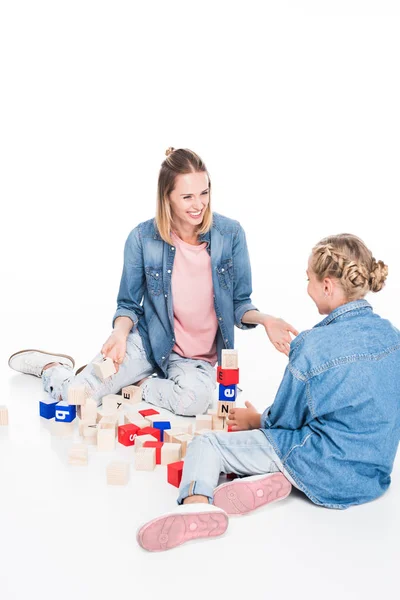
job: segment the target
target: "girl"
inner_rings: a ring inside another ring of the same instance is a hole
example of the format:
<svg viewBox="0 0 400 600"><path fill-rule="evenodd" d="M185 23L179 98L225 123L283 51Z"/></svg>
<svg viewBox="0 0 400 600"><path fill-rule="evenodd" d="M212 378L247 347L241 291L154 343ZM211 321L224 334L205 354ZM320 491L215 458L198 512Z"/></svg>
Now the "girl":
<svg viewBox="0 0 400 600"><path fill-rule="evenodd" d="M227 529L229 515L242 514L287 496L293 484L318 505L339 509L370 501L382 495L390 484L390 477L400 435L400 332L388 321L373 313L372 307L364 298L368 291L378 292L382 289L389 269L381 260L377 262L362 241L353 235L343 234L324 239L313 248L308 267L308 292L321 314L329 315L311 330L302 332L291 344L288 364L274 403L260 415L248 401L245 407L230 410L229 421L235 433L209 433L196 437L188 447L178 501L180 505L174 512L151 521L139 529L137 539L142 547L150 551L165 550L191 539L220 535ZM251 476L217 486L220 472Z"/></svg>
<svg viewBox="0 0 400 600"><path fill-rule="evenodd" d="M9 367L21 372L42 377L45 391L55 398L66 400L69 385L85 384L87 393L100 403L103 396L135 382L141 383L143 400L170 410L176 414L192 416L206 412L211 402L216 379L214 367L223 348L234 348L234 325L242 329L250 329L261 323L276 349L288 355L291 334L298 333L292 326L281 320L259 312L251 302L251 269L244 231L238 222L211 211L211 185L209 175L202 160L191 150L170 148L159 172L156 217L138 225L129 235L125 245L124 263L112 333L92 362L74 376L74 360L66 355L56 355L37 350L24 350L10 356ZM94 373L92 363L104 356L113 359L117 373L102 382ZM149 378L155 371L158 377Z"/></svg>

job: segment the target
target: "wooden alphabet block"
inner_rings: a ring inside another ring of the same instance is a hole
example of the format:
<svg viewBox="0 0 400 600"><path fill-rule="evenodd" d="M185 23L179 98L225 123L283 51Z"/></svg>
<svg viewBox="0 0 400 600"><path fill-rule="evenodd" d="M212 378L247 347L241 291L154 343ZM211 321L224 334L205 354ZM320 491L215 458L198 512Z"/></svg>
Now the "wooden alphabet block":
<svg viewBox="0 0 400 600"><path fill-rule="evenodd" d="M161 465L167 465L172 462L175 462L181 460L181 455L182 451L181 448L181 444L173 443L164 443L164 444L161 450Z"/></svg>
<svg viewBox="0 0 400 600"><path fill-rule="evenodd" d="M100 360L92 363L93 370L96 376L102 381L115 374L116 372L114 364L111 358L103 358Z"/></svg>
<svg viewBox="0 0 400 600"><path fill-rule="evenodd" d="M160 442L157 438L152 435L148 434L144 435L138 435L135 440L135 451L143 446L145 442Z"/></svg>
<svg viewBox="0 0 400 600"><path fill-rule="evenodd" d="M55 418L55 410L58 403L58 401L56 401L52 398L47 398L39 402L39 413L41 417L49 420L50 419Z"/></svg>
<svg viewBox="0 0 400 600"><path fill-rule="evenodd" d="M139 431L142 431L138 427L132 424L129 424L118 427L118 442L126 446L131 446L135 444L135 440Z"/></svg>
<svg viewBox="0 0 400 600"><path fill-rule="evenodd" d="M122 396L114 394L109 394L102 397L102 410L109 414L114 413L121 409L123 402Z"/></svg>
<svg viewBox="0 0 400 600"><path fill-rule="evenodd" d="M181 482L183 470L184 461L179 461L172 463L168 464L167 469L167 481L172 485L179 488Z"/></svg>
<svg viewBox="0 0 400 600"><path fill-rule="evenodd" d="M163 442L150 442L148 441L144 443L142 447L145 448L149 447L151 448L155 448L156 452L156 464L161 464L161 450L163 446Z"/></svg>
<svg viewBox="0 0 400 600"><path fill-rule="evenodd" d="M97 425L85 425L83 428L82 435L85 443L91 445L97 445L98 427Z"/></svg>
<svg viewBox="0 0 400 600"><path fill-rule="evenodd" d="M88 425L92 425L96 424L97 418L97 412L98 408L97 403L93 398L90 397L86 399L85 404L78 406L78 415L82 421L85 421Z"/></svg>
<svg viewBox="0 0 400 600"><path fill-rule="evenodd" d="M1 406L0 407L0 426L7 426L9 422L8 415L8 410L7 406L3 405Z"/></svg>
<svg viewBox="0 0 400 600"><path fill-rule="evenodd" d="M140 403L142 399L142 389L140 386L130 385L122 388L122 394L123 402L129 404L133 404Z"/></svg>
<svg viewBox="0 0 400 600"><path fill-rule="evenodd" d="M135 470L154 470L156 463L156 448L148 448L141 447L136 449L135 454Z"/></svg>
<svg viewBox="0 0 400 600"><path fill-rule="evenodd" d="M181 435L177 435L173 436L172 443L179 443L181 446L181 458L183 458L186 456L187 448L188 444L193 440L193 436L189 434L179 434Z"/></svg>
<svg viewBox="0 0 400 600"><path fill-rule="evenodd" d="M101 418L98 424L98 428L99 430L104 429L113 429L116 437L118 429L118 420L112 415L108 415L110 416L105 416Z"/></svg>
<svg viewBox="0 0 400 600"><path fill-rule="evenodd" d="M239 382L239 369L222 369L219 365L217 368L217 382L221 384L226 386L240 383Z"/></svg>
<svg viewBox="0 0 400 600"><path fill-rule="evenodd" d="M144 418L148 417L146 416L156 415L160 415L160 414L157 410L153 409L142 409L144 410L139 410L138 413Z"/></svg>
<svg viewBox="0 0 400 600"><path fill-rule="evenodd" d="M72 422L76 417L76 406L67 404L66 402L59 402L55 408L55 420L63 422Z"/></svg>
<svg viewBox="0 0 400 600"><path fill-rule="evenodd" d="M161 419L160 414L156 414L154 415L148 415L144 418L152 425L150 426L154 426L154 423L157 422L161 421Z"/></svg>
<svg viewBox="0 0 400 600"><path fill-rule="evenodd" d="M235 384L227 386L220 384L219 385L219 400L228 401L235 401L237 397L237 385Z"/></svg>
<svg viewBox="0 0 400 600"><path fill-rule="evenodd" d="M67 391L68 397L68 404L71 405L81 405L79 406L85 405L86 401L86 387L83 383L82 385L73 385L69 386Z"/></svg>
<svg viewBox="0 0 400 600"><path fill-rule="evenodd" d="M147 427L145 428L139 429L137 434L138 436L147 435L151 435L154 437L159 441L163 441L161 438L161 432L159 429L152 427Z"/></svg>
<svg viewBox="0 0 400 600"><path fill-rule="evenodd" d="M98 451L113 451L115 448L115 440L116 442L115 434L115 428L110 429L108 428L103 428L98 430L97 439L97 445Z"/></svg>
<svg viewBox="0 0 400 600"><path fill-rule="evenodd" d="M172 438L176 435L182 434L186 433L184 429L178 426L164 431L164 442L168 443L172 442Z"/></svg>
<svg viewBox="0 0 400 600"><path fill-rule="evenodd" d="M170 429L171 429L171 423L168 421L157 421L153 422L153 428L159 429L160 433L160 441L164 441L164 431Z"/></svg>
<svg viewBox="0 0 400 600"><path fill-rule="evenodd" d="M107 465L106 471L107 477L107 483L110 485L126 485L129 480L130 471L130 467L128 463L120 461L113 461Z"/></svg>
<svg viewBox="0 0 400 600"><path fill-rule="evenodd" d="M141 416L136 415L125 414L124 417L124 423L127 424L132 424L136 426L140 429L146 428L152 425L151 424L147 419L144 419L140 417Z"/></svg>
<svg viewBox="0 0 400 600"><path fill-rule="evenodd" d="M221 353L221 367L224 369L234 369L234 370L238 369L238 352L237 350L229 349L223 349Z"/></svg>
<svg viewBox="0 0 400 600"><path fill-rule="evenodd" d="M82 466L86 466L88 462L88 449L86 445L82 444L75 444L69 449L68 458L68 463L72 465Z"/></svg>
<svg viewBox="0 0 400 600"><path fill-rule="evenodd" d="M202 429L212 429L212 415L197 415L196 418L196 431L198 431Z"/></svg>
<svg viewBox="0 0 400 600"><path fill-rule="evenodd" d="M217 413L219 417L228 417L229 415L229 411L230 409L235 407L236 403L233 401L227 401L229 402L222 401L218 401L218 413Z"/></svg>

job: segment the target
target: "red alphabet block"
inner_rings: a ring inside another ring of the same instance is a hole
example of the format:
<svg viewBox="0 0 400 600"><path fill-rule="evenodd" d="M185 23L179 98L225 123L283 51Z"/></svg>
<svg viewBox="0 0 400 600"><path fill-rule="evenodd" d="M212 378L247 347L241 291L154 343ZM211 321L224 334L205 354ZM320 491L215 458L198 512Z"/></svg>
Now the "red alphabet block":
<svg viewBox="0 0 400 600"><path fill-rule="evenodd" d="M153 427L147 427L140 429L137 433L138 436L149 434L153 436L159 441L161 441L161 430Z"/></svg>
<svg viewBox="0 0 400 600"><path fill-rule="evenodd" d="M118 442L126 446L130 446L135 444L135 439L137 435L140 430L140 428L132 424L127 424L122 426L118 427Z"/></svg>
<svg viewBox="0 0 400 600"><path fill-rule="evenodd" d="M141 410L137 412L142 415L145 419L146 417L147 416L153 415L157 414L161 414L159 412L153 409L148 409L144 410Z"/></svg>
<svg viewBox="0 0 400 600"><path fill-rule="evenodd" d="M183 467L184 461L178 461L178 462L167 464L167 479L170 484L174 486L179 488L181 481L182 477Z"/></svg>
<svg viewBox="0 0 400 600"><path fill-rule="evenodd" d="M218 365L217 370L217 381L221 384L225 386L233 385L239 383L239 369L224 369Z"/></svg>
<svg viewBox="0 0 400 600"><path fill-rule="evenodd" d="M162 443L164 442L145 442L142 447L155 448L156 450L156 464L161 464L161 449L164 444Z"/></svg>

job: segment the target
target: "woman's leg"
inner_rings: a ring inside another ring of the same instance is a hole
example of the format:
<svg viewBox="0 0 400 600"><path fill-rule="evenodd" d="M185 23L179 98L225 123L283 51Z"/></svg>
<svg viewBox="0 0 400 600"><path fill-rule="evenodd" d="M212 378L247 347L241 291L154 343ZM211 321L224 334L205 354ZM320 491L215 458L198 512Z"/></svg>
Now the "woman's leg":
<svg viewBox="0 0 400 600"><path fill-rule="evenodd" d="M209 362L201 360L196 360L182 357L176 353L172 353L169 362L168 379L150 378L143 383L143 399L147 402L169 410L178 415L193 416L205 413L212 403L213 395L216 385L216 372Z"/></svg>
<svg viewBox="0 0 400 600"><path fill-rule="evenodd" d="M73 370L68 367L61 365L47 368L43 370L42 378L44 389L56 400L62 399L67 402L69 385L73 385L86 384L87 395L95 399L99 405L104 395L119 392L121 388L136 382L144 377L151 375L154 371L154 367L148 360L145 353L139 333L136 331L128 335L126 355L123 362L119 367L119 372L108 378L103 383L94 372L93 367L93 362L101 359L103 355L99 354L75 377Z"/></svg>

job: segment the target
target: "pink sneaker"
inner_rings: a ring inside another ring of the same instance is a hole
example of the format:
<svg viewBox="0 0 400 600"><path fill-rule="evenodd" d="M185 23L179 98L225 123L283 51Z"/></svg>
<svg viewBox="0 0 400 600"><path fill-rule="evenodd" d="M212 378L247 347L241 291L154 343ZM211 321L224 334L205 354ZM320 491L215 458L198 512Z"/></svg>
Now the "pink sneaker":
<svg viewBox="0 0 400 600"><path fill-rule="evenodd" d="M213 505L200 503L193 503L191 504L181 505L172 512L156 518L148 522L139 528L137 534L137 540L140 546L146 550L153 552L168 550L186 542L195 539L213 537L221 535L225 532L228 526L228 518L225 512L221 509Z"/></svg>
<svg viewBox="0 0 400 600"><path fill-rule="evenodd" d="M214 492L214 505L224 510L229 516L245 514L273 502L284 499L290 494L292 486L282 473L278 472L236 479L231 482L225 483L217 487Z"/></svg>

